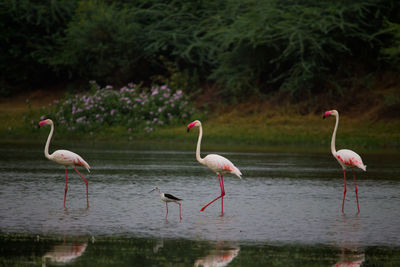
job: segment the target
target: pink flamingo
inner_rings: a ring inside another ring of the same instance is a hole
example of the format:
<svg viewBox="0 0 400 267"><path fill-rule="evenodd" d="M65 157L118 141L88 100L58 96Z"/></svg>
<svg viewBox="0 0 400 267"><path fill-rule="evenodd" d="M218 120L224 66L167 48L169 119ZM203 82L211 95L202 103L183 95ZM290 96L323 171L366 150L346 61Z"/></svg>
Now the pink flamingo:
<svg viewBox="0 0 400 267"><path fill-rule="evenodd" d="M89 173L90 166L82 157L75 153L67 150L56 150L53 154L49 155L49 146L54 130L54 125L52 119L47 119L39 122L39 127L46 125L51 125L51 129L46 143L44 151L45 157L61 165L65 166L65 177L66 185L65 183L64 202L64 207L65 209L66 195L68 190L67 175L67 167L72 166L73 168L79 175L84 181L86 185L87 201L87 208L89 207L88 192L88 182L74 166L82 166L86 168Z"/></svg>
<svg viewBox="0 0 400 267"><path fill-rule="evenodd" d="M234 174L241 179L242 174L238 168L233 165L233 163L224 157L215 154L211 154L201 159L200 153L200 149L202 137L202 124L198 119L187 125L187 131L189 132L191 128L195 126L199 127L199 135L197 145L196 154L196 158L199 163L208 167L217 174L221 190L221 195L216 198L203 207L202 207L200 211L204 211L209 205L220 198L221 198L221 214L223 214L223 198L225 195L224 185L223 178L223 174L228 173Z"/></svg>
<svg viewBox="0 0 400 267"><path fill-rule="evenodd" d="M346 192L346 168L350 168L357 167L365 171L367 166L363 164L363 162L361 158L358 154L353 151L347 149L343 149L336 152L335 145L336 134L337 130L339 121L339 115L338 111L334 110L324 112L323 119L324 119L328 116L336 116L336 122L332 137L331 144L331 151L333 155L337 160L343 169L344 177L344 191L342 205L342 213L344 213L344 203ZM358 213L360 212L359 205L358 197L358 193L355 175L352 169L355 188L357 203Z"/></svg>

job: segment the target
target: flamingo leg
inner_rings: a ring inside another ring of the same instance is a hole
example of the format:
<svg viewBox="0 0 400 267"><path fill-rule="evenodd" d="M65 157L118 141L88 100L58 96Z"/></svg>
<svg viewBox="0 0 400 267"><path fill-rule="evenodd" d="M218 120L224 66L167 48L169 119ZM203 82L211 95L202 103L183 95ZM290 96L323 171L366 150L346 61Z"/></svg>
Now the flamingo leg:
<svg viewBox="0 0 400 267"><path fill-rule="evenodd" d="M359 203L358 196L358 191L356 181L355 175L353 170L352 170L355 187L355 190L357 202L358 213L360 213Z"/></svg>
<svg viewBox="0 0 400 267"><path fill-rule="evenodd" d="M223 180L223 176L224 175L220 174L220 179L221 195L222 195L221 200L221 214L223 214L223 197L225 194L224 184Z"/></svg>
<svg viewBox="0 0 400 267"><path fill-rule="evenodd" d="M220 198L222 198L225 194L225 192L223 188L224 188L223 181L221 178L223 177L218 174L217 174L219 181L221 189L221 195L216 198L204 206L202 207L200 211L204 211L205 209L206 208L211 204ZM222 203L222 214L223 212L223 201Z"/></svg>
<svg viewBox="0 0 400 267"><path fill-rule="evenodd" d="M344 191L343 195L342 208L342 213L344 213L344 204L346 192L347 192L346 187L346 174L345 169L343 170L344 174Z"/></svg>
<svg viewBox="0 0 400 267"><path fill-rule="evenodd" d="M222 191L223 195L225 195L225 191L224 186L223 177L221 173L220 177L221 177Z"/></svg>
<svg viewBox="0 0 400 267"><path fill-rule="evenodd" d="M166 206L166 219L168 215L168 207L167 202L165 202Z"/></svg>
<svg viewBox="0 0 400 267"><path fill-rule="evenodd" d="M67 175L67 166L65 169L65 182L64 197L64 209L65 207L66 199L66 195L68 190Z"/></svg>
<svg viewBox="0 0 400 267"><path fill-rule="evenodd" d="M86 185L87 201L87 208L89 208L89 204L88 193L88 182L74 166L74 169L84 181Z"/></svg>

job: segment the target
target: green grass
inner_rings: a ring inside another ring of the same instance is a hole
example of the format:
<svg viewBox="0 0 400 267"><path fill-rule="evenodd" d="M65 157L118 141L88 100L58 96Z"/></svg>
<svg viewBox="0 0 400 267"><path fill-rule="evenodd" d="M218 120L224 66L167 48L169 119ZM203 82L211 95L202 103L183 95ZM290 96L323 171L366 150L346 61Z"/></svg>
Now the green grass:
<svg viewBox="0 0 400 267"><path fill-rule="evenodd" d="M286 151L329 151L332 132L336 120L332 117L322 120L322 114L316 114L300 115L284 106L277 108L256 107L250 110L246 109L246 104L235 108L227 107L209 114L209 119L202 121L204 132L202 146L203 150L216 150L269 151L273 150ZM90 133L74 132L68 132L58 128L56 121L55 128L54 142L68 142L72 141L121 144L141 144L150 146L155 145L172 148L194 149L198 138L198 129L193 128L190 134L186 132L186 124L169 126L157 129L148 135L145 131L128 132L127 127L121 126L105 127L98 131ZM336 143L337 149L347 148L358 152L365 151L400 151L400 119L382 120L371 120L367 118L351 117L347 113L341 114ZM6 143L15 142L44 143L49 132L48 128L38 129L37 125L41 114L39 104L32 107L27 105L17 108L13 105L3 106L0 111L0 143Z"/></svg>
<svg viewBox="0 0 400 267"><path fill-rule="evenodd" d="M252 116L245 116L234 121L219 119L207 121L203 122L203 148L209 147L214 148L230 146L237 150L268 150L283 149L303 151L304 150L330 150L331 137L335 122L334 118L328 118L324 120L321 117L314 115L303 116L297 115L295 116L278 116L256 122L259 119ZM337 149L345 148L357 150L387 150L398 151L400 148L400 122L382 122L358 121L345 118L343 118L339 125L336 142ZM198 135L198 131L194 129L187 135L184 126L179 127L178 126L160 129L146 138L160 140L173 141L183 143L191 142L195 145Z"/></svg>

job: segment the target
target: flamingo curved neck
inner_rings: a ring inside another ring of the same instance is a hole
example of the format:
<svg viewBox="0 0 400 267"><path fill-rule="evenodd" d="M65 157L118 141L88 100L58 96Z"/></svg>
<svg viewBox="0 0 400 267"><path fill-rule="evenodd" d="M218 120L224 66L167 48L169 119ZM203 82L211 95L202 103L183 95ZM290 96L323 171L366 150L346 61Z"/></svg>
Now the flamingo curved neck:
<svg viewBox="0 0 400 267"><path fill-rule="evenodd" d="M45 157L49 159L51 158L51 155L49 153L49 146L54 130L54 126L55 125L51 124L51 129L48 137L47 140L44 151Z"/></svg>
<svg viewBox="0 0 400 267"><path fill-rule="evenodd" d="M196 153L196 158L199 163L204 165L204 159L202 159L200 155L200 151L202 136L203 132L202 130L202 126L200 123L199 130L199 135L197 144Z"/></svg>
<svg viewBox="0 0 400 267"><path fill-rule="evenodd" d="M337 130L339 121L339 114L335 114L334 116L336 117L336 121L334 130L332 135L331 144L331 151L334 156L336 155L335 143L336 135Z"/></svg>

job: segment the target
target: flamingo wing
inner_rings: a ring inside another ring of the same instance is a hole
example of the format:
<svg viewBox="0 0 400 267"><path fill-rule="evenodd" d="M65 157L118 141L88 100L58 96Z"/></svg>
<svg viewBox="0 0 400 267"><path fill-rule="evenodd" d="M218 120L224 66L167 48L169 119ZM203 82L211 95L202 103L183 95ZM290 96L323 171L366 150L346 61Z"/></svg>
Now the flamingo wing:
<svg viewBox="0 0 400 267"><path fill-rule="evenodd" d="M360 156L358 154L351 150L346 149L342 149L342 150L337 151L336 156L337 159L342 166L349 167L357 167L365 171L366 171L366 165L364 165L362 160Z"/></svg>
<svg viewBox="0 0 400 267"><path fill-rule="evenodd" d="M229 160L219 155L213 154L209 154L211 155L207 155L204 159L205 165L209 167L212 170L217 173L230 173L235 175L241 178L242 173L240 171L237 167L235 167L233 163Z"/></svg>
<svg viewBox="0 0 400 267"><path fill-rule="evenodd" d="M82 157L75 153L67 150L57 150L51 155L51 159L57 163L61 165L68 166L81 166L85 167L90 173L90 167L89 165Z"/></svg>

